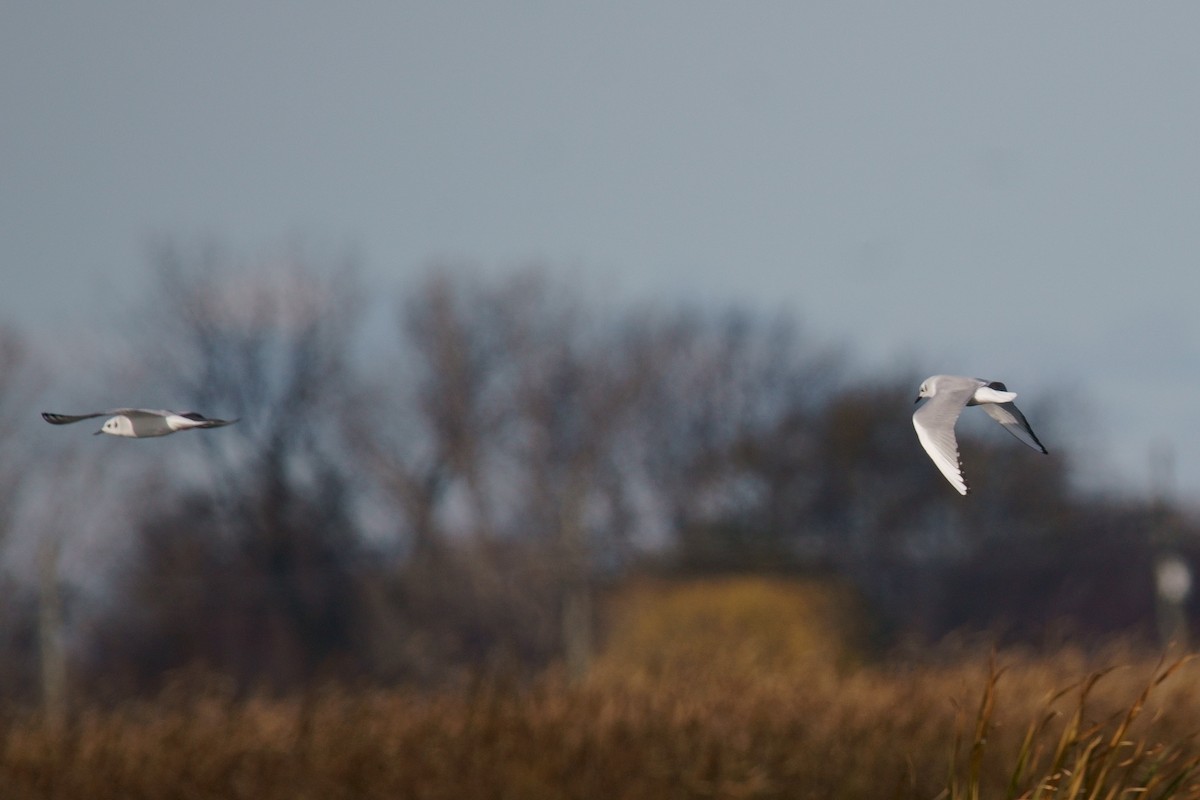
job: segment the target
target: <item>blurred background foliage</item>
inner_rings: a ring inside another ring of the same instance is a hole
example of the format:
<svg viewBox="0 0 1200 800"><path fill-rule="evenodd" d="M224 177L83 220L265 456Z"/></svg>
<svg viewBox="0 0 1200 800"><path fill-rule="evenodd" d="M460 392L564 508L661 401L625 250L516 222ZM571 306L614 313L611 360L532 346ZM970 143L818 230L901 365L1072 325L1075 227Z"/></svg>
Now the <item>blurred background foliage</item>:
<svg viewBox="0 0 1200 800"><path fill-rule="evenodd" d="M1197 519L1170 499L1112 496L1079 488L1077 455L1055 448L1055 430L1073 424L1061 398L1031 398L1022 406L1052 454L1038 457L993 426L959 426L973 495L958 498L920 449L910 423L916 386L939 366L859 371L848 353L787 318L702 305L672 308L622 303L534 267L500 277L467 268L437 267L396 295L360 284L352 263L292 252L250 261L212 247L164 247L155 253L144 305L74 361L48 357L14 330L0 331L0 521L8 546L0 688L9 699L70 695L115 699L155 692L179 670L200 669L223 676L241 691L288 692L320 680L435 685L482 668L527 676L559 664L576 680L590 670L681 671L713 666L754 672L811 661L844 666L921 649L948 636L986 632L998 642L1043 647L1069 640L1084 647L1120 636L1157 648L1164 638L1185 639L1196 601L1186 594L1166 617L1153 577L1164 557L1195 564ZM158 405L241 419L234 427L146 442L93 439L80 429L52 429L37 421L38 408L70 412L122 405Z"/></svg>
<svg viewBox="0 0 1200 800"><path fill-rule="evenodd" d="M603 653L593 668L598 674L639 675L688 681L712 674L747 680L772 675L814 674L834 670L847 672L862 664L870 650L869 617L852 588L830 581L743 576L680 581L638 580L625 585L610 599Z"/></svg>

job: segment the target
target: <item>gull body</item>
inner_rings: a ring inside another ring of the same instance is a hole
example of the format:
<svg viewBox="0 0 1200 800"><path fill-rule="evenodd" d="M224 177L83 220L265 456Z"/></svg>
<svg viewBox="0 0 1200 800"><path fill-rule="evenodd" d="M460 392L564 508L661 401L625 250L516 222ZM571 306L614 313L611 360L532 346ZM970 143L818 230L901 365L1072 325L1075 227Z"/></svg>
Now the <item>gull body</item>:
<svg viewBox="0 0 1200 800"><path fill-rule="evenodd" d="M94 435L105 434L129 438L143 438L156 437L194 428L213 428L232 424L238 420L209 419L195 412L178 412L162 410L122 408L79 415L70 415L42 412L43 419L50 424L62 425L99 417L108 417L99 430L95 431Z"/></svg>
<svg viewBox="0 0 1200 800"><path fill-rule="evenodd" d="M1004 383L963 376L935 375L925 380L921 385L915 403L924 398L929 400L913 414L913 423L919 440L935 465L960 494L967 495L970 489L963 475L954 429L957 419L965 407L977 405L1023 443L1044 454L1048 451L1037 438L1025 417L1013 402L1018 395L1008 390Z"/></svg>

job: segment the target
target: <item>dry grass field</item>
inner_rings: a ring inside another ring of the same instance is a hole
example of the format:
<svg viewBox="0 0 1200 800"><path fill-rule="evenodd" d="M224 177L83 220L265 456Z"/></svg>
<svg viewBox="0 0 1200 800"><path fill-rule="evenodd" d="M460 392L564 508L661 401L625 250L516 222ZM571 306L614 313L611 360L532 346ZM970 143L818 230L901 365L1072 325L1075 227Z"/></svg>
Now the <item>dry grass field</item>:
<svg viewBox="0 0 1200 800"><path fill-rule="evenodd" d="M107 709L83 707L58 728L14 712L0 725L0 797L7 798L466 798L1085 798L1200 797L1197 777L1200 667L1116 648L1102 657L1068 649L1052 655L965 653L916 665L865 663L858 657L853 608L835 589L747 579L678 587L641 586L622 593L612 605L611 636L592 674L572 684L554 669L532 680L473 679L439 689L352 689L329 685L286 699L236 698L216 680L181 679L154 699Z"/></svg>

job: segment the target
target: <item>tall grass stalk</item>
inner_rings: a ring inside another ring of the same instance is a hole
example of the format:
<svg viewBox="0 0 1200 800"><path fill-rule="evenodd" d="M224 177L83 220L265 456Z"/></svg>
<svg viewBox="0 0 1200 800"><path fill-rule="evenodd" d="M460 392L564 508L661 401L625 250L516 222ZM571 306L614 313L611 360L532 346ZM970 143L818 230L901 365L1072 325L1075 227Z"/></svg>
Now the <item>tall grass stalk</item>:
<svg viewBox="0 0 1200 800"><path fill-rule="evenodd" d="M1099 685L1113 673L1113 667L1093 672L1076 684L1049 693L1042 710L1029 724L1016 752L1005 796L1011 800L1108 800L1130 797L1159 799L1200 796L1200 784L1195 780L1200 762L1194 732L1171 742L1153 738L1148 730L1137 729L1152 692L1185 666L1191 657L1183 657L1165 666L1160 662L1151 677L1127 706L1099 721L1090 721L1089 702ZM955 737L954 761L944 797L954 800L977 800L984 795L984 755L991 733L998 724L995 719L1002 669L998 669L993 656L974 723L971 751L964 769L961 763L961 734ZM1077 696L1066 717L1058 707L1073 692ZM1061 721L1062 725L1055 736L1055 723Z"/></svg>

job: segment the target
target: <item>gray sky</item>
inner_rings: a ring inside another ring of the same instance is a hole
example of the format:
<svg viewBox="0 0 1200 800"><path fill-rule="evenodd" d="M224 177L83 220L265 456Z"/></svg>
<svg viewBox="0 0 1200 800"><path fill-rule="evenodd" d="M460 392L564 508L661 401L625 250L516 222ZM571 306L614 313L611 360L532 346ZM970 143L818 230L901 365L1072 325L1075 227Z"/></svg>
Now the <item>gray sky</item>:
<svg viewBox="0 0 1200 800"><path fill-rule="evenodd" d="M953 372L1006 380L1027 406L1056 399L1084 399L1092 415L1066 432L1035 428L1044 443L1100 456L1096 479L1145 489L1150 447L1167 444L1176 452L1178 492L1200 490L1200 433L1193 408L1200 391L1200 224L1199 6L1194 4L997 3L456 3L132 3L3 3L0 11L0 318L49 343L113 321L136 299L151 239L214 237L253 255L295 238L361 254L367 277L390 291L437 259L503 269L536 260L637 298L729 301L797 314L819 337L846 343L865 365L898 359L924 373Z"/></svg>

